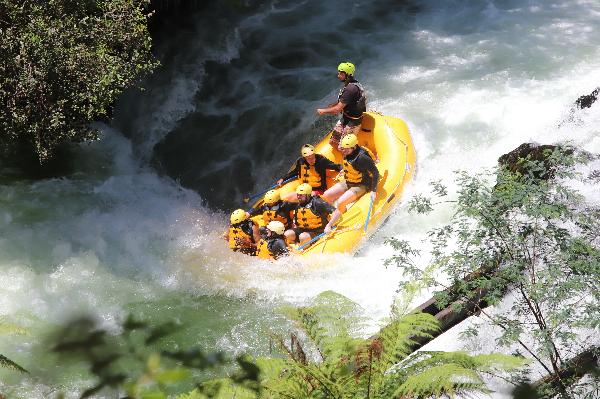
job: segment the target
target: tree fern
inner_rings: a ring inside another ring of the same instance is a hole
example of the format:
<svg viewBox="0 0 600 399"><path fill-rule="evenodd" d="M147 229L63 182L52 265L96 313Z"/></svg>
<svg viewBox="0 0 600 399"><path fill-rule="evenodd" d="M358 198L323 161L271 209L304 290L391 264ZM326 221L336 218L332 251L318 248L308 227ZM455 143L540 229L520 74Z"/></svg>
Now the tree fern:
<svg viewBox="0 0 600 399"><path fill-rule="evenodd" d="M332 291L327 291L318 295L310 306L287 309L286 313L299 324L300 328L306 332L311 340L318 348L320 353L324 358L344 354L356 347L359 341L352 337L364 326L364 318L360 313L360 307L348 298Z"/></svg>
<svg viewBox="0 0 600 399"><path fill-rule="evenodd" d="M356 313L358 306L343 296L329 291L317 298L312 306L302 307L288 312L307 333L308 337L320 350L321 358L314 361L305 357L302 362L293 347L283 347L288 359L263 359L258 363L263 372L261 383L265 389L260 397L269 399L290 398L298 399L305 398L351 399L358 398L408 397L413 399L454 395L463 392L489 392L479 373L504 372L513 370L524 365L524 360L507 355L497 354L472 356L463 352L420 352L411 355L412 349L420 338L430 337L432 332L438 331L439 323L433 316L421 313L414 313L395 319L380 331L376 337L368 339L356 338L352 334L357 332L352 323L361 318Z"/></svg>
<svg viewBox="0 0 600 399"><path fill-rule="evenodd" d="M28 371L13 361L6 357L0 354L0 367L1 367L18 371L25 373L29 372Z"/></svg>
<svg viewBox="0 0 600 399"><path fill-rule="evenodd" d="M0 318L0 335L23 335L27 334L27 330L21 327L7 322L2 318ZM21 372L28 373L28 371L15 362L0 353L0 367L10 369Z"/></svg>
<svg viewBox="0 0 600 399"><path fill-rule="evenodd" d="M453 396L464 391L468 391L489 392L484 383L475 371L461 366L457 364L443 364L445 365L436 366L429 368L420 373L409 375L394 393L394 397L408 397L416 399L435 397L440 397L444 395Z"/></svg>

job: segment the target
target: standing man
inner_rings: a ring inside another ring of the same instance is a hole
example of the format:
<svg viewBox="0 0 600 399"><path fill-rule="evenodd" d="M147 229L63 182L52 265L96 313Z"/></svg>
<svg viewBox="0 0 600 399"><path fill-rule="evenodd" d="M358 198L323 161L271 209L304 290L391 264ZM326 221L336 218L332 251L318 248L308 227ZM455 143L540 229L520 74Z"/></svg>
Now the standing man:
<svg viewBox="0 0 600 399"><path fill-rule="evenodd" d="M327 179L326 170L333 170L338 172L342 170L342 166L331 161L326 157L320 154L315 153L314 147L310 144L304 144L301 149L301 157L299 157L288 173L276 182L280 185L285 181L294 176L298 176L300 183L307 183L311 185L312 189L312 196L323 195L327 187ZM291 191L283 200L291 202L298 202L297 194ZM326 201L331 202L326 197Z"/></svg>
<svg viewBox="0 0 600 399"><path fill-rule="evenodd" d="M339 93L337 102L331 104L326 108L320 108L316 110L318 115L343 113L340 119L335 126L330 141L330 145L337 150L341 138L350 133L358 134L362 120L362 113L366 111L366 97L362 85L354 78L355 68L354 64L347 62L343 62L339 64L337 78L345 84Z"/></svg>
<svg viewBox="0 0 600 399"><path fill-rule="evenodd" d="M346 208L348 204L357 200L367 192L371 191L371 198L373 202L376 197L377 186L379 179L379 172L372 155L369 150L358 145L357 135L349 134L342 138L340 145L340 150L344 158L343 162L344 174L344 181L337 183L329 189L325 194L328 198L338 199L337 206L324 230L328 234L330 231L342 214L346 212Z"/></svg>

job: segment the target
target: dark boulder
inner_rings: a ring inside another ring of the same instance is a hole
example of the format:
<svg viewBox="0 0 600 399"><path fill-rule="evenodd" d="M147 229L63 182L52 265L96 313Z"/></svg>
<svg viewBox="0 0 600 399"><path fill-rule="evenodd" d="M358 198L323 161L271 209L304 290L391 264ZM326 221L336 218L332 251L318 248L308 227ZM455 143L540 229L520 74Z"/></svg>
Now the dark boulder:
<svg viewBox="0 0 600 399"><path fill-rule="evenodd" d="M596 88L591 94L587 95L580 96L575 102L576 106L580 109L586 108L590 108L594 102L598 99L598 95L600 94L600 88Z"/></svg>
<svg viewBox="0 0 600 399"><path fill-rule="evenodd" d="M572 148L564 148L554 145L540 145L533 143L524 143L515 149L499 157L498 160L499 165L507 168L510 172L522 175L531 174L538 179L545 180L553 178L557 166L552 161L550 157L556 149L560 149L566 154L573 154ZM534 171L531 167L534 165L539 166L541 162L544 168L536 167Z"/></svg>

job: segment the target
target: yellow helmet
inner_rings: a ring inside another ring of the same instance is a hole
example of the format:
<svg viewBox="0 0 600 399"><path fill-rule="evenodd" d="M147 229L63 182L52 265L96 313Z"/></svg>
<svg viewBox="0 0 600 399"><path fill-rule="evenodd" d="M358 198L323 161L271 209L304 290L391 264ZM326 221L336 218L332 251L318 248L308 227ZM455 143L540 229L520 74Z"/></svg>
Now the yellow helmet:
<svg viewBox="0 0 600 399"><path fill-rule="evenodd" d="M267 229L279 235L283 235L285 230L285 227L283 223L279 221L272 221L267 224Z"/></svg>
<svg viewBox="0 0 600 399"><path fill-rule="evenodd" d="M237 224L247 219L246 211L242 209L238 209L234 211L233 211L230 218L231 224Z"/></svg>
<svg viewBox="0 0 600 399"><path fill-rule="evenodd" d="M264 203L268 205L272 205L280 200L280 195L278 190L270 190L265 194L264 199Z"/></svg>
<svg viewBox="0 0 600 399"><path fill-rule="evenodd" d="M304 157L306 157L314 154L314 146L310 144L306 144L302 146L301 151L301 155Z"/></svg>
<svg viewBox="0 0 600 399"><path fill-rule="evenodd" d="M341 62L338 67L338 71L343 72L344 72L348 75L353 75L356 69L353 63L347 62Z"/></svg>
<svg viewBox="0 0 600 399"><path fill-rule="evenodd" d="M355 147L358 143L358 139L356 135L354 134L347 134L347 135L343 137L340 143L340 147L344 149L349 149Z"/></svg>
<svg viewBox="0 0 600 399"><path fill-rule="evenodd" d="M307 183L302 183L304 184L300 184L296 189L296 193L299 195L311 195L313 190L311 185Z"/></svg>

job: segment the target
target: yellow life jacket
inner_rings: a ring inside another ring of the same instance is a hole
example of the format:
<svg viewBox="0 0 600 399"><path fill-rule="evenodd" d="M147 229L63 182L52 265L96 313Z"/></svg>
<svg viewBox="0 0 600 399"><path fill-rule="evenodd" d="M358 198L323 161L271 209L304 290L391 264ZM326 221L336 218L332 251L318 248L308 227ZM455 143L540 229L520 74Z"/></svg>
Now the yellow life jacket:
<svg viewBox="0 0 600 399"><path fill-rule="evenodd" d="M271 252L268 247L268 241L263 238L264 239L261 239L257 245L257 256L260 258L267 259L271 259L273 258L273 254Z"/></svg>
<svg viewBox="0 0 600 399"><path fill-rule="evenodd" d="M322 217L312 212L312 210L308 207L299 206L294 212L294 220L297 227L304 229L310 230L322 228L326 223ZM310 205L311 201L306 204Z"/></svg>
<svg viewBox="0 0 600 399"><path fill-rule="evenodd" d="M299 180L303 183L309 183L313 188L321 186L321 177L316 170L314 165L309 165L303 161L300 166Z"/></svg>
<svg viewBox="0 0 600 399"><path fill-rule="evenodd" d="M236 243L236 238L238 239L245 240L243 241L248 240L252 241L253 237L242 229L241 226L235 227L230 225L229 230L229 245L230 249L233 249L241 247Z"/></svg>
<svg viewBox="0 0 600 399"><path fill-rule="evenodd" d="M362 181L363 173L353 167L351 163L344 158L343 163L344 177L347 183L354 184L360 184ZM373 153L367 148L360 146L358 151L362 151L366 152L373 161L375 160Z"/></svg>
<svg viewBox="0 0 600 399"><path fill-rule="evenodd" d="M286 226L288 225L289 220L278 213L277 214L277 210L265 210L262 215L264 224L265 225L272 221L279 221L283 223L285 227Z"/></svg>

